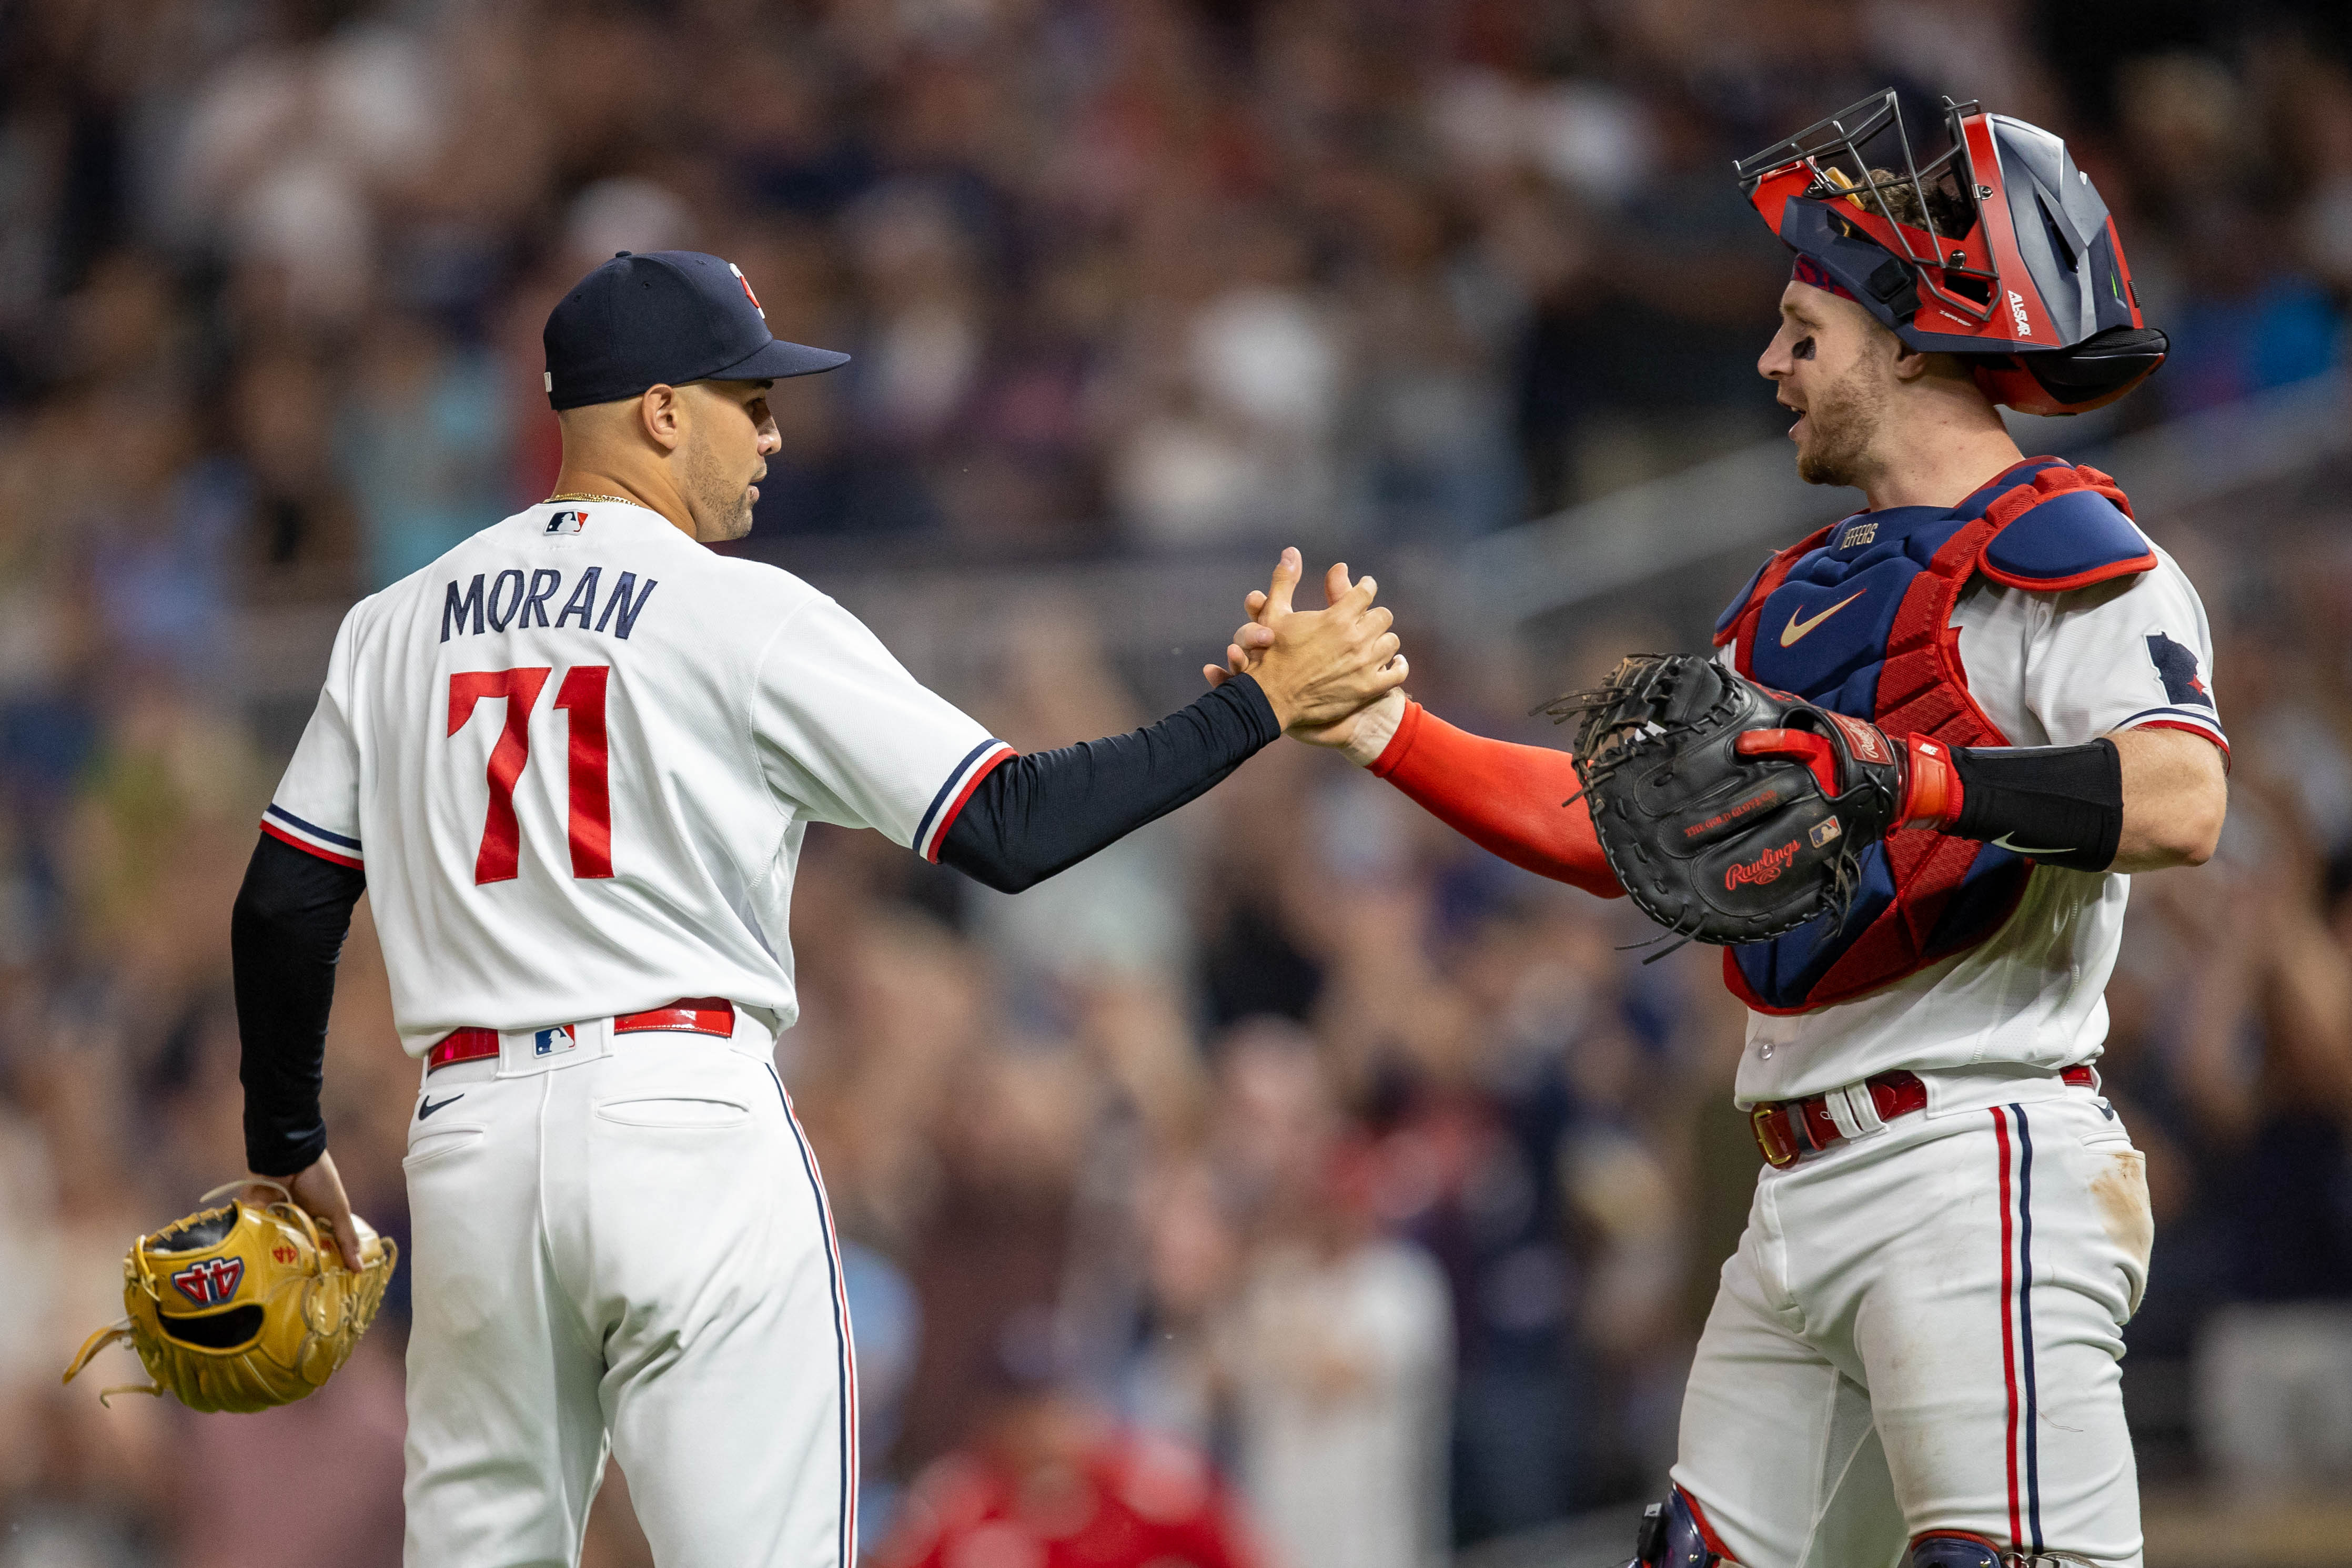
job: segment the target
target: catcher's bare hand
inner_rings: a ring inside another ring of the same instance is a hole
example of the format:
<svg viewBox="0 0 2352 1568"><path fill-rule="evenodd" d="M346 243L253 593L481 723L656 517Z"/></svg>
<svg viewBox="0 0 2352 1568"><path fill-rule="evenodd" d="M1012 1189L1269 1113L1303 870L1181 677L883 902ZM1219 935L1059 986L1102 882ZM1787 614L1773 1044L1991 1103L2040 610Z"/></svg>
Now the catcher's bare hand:
<svg viewBox="0 0 2352 1568"><path fill-rule="evenodd" d="M1377 673L1381 678L1365 699L1333 710L1328 707L1285 725L1286 734L1309 744L1341 748L1360 764L1374 760L1394 732L1406 706L1401 685L1411 671L1407 658L1399 651ZM1290 609L1290 597L1301 575L1295 550L1286 550L1268 591L1252 591L1244 603L1251 620L1236 631L1224 666L1204 665L1203 674L1212 688L1238 674L1250 674L1263 684L1265 657L1278 643L1277 624L1284 616L1297 617ZM1323 586L1329 614L1358 595L1367 606L1378 584L1369 576L1351 584L1345 561L1328 570ZM1383 630L1393 619L1384 608L1369 612ZM1391 632L1384 641L1393 649L1398 641Z"/></svg>
<svg viewBox="0 0 2352 1568"><path fill-rule="evenodd" d="M325 1221L331 1225L334 1245L348 1269L356 1273L363 1270L361 1231L331 1154L322 1151L317 1162L282 1181L297 1205L315 1219Z"/></svg>
<svg viewBox="0 0 2352 1568"><path fill-rule="evenodd" d="M1253 653L1244 657L1237 645L1228 651L1229 664L1240 658L1240 671L1203 667L1212 686L1244 670L1260 684L1286 732L1301 737L1330 729L1402 685L1409 671L1388 610L1372 605L1378 584L1369 576L1349 585L1343 562L1326 576L1327 610L1297 612L1290 602L1303 572L1298 550L1284 549L1266 592L1249 596L1256 606Z"/></svg>

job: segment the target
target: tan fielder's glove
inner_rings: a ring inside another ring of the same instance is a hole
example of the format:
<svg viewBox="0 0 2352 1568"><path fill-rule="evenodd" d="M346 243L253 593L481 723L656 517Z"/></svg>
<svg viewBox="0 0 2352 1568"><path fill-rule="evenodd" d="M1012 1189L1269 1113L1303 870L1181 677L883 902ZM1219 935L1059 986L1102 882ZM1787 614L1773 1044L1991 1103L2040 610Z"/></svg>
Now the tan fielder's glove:
<svg viewBox="0 0 2352 1568"><path fill-rule="evenodd" d="M196 1212L133 1244L124 1261L126 1319L90 1335L63 1376L69 1383L106 1344L127 1339L138 1354L152 1383L107 1387L102 1392L172 1393L198 1411L256 1411L299 1400L323 1385L345 1361L376 1314L398 1258L396 1246L358 1221L363 1270L355 1276L343 1265L326 1220L313 1220L274 1183L247 1181L215 1188L200 1202L250 1185L276 1188L281 1197L260 1208L238 1200Z"/></svg>

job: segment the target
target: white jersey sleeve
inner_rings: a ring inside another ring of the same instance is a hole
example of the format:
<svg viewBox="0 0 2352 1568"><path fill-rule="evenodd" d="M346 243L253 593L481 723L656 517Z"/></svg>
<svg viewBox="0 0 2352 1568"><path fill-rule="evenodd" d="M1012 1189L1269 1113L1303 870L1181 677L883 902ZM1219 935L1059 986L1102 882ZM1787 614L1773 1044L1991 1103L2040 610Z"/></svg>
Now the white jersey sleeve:
<svg viewBox="0 0 2352 1568"><path fill-rule="evenodd" d="M2191 583L2168 556L2159 552L2157 566L2126 580L2057 595L2035 595L2022 651L2022 702L2052 745L2079 745L2119 729L2171 727L2200 735L2229 752L2211 683L2211 639L2205 611Z"/></svg>
<svg viewBox="0 0 2352 1568"><path fill-rule="evenodd" d="M360 754L351 711L355 639L362 603L347 614L338 632L317 706L259 824L263 832L324 860L353 868L364 868L360 822Z"/></svg>
<svg viewBox="0 0 2352 1568"><path fill-rule="evenodd" d="M861 622L827 596L809 598L777 631L760 660L753 695L752 733L770 787L807 819L852 827L869 827L935 861L939 842L982 777L1013 754L1010 747L913 677Z"/></svg>

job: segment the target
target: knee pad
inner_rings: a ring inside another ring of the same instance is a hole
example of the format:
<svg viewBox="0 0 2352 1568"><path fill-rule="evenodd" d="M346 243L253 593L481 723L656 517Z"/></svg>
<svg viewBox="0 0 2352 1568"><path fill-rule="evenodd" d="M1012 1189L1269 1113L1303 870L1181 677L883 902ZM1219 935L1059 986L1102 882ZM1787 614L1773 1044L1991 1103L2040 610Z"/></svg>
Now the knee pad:
<svg viewBox="0 0 2352 1568"><path fill-rule="evenodd" d="M1961 1532L1930 1532L1915 1540L1906 1559L1906 1568L2002 1568L2003 1561L2000 1552L1983 1537Z"/></svg>
<svg viewBox="0 0 2352 1568"><path fill-rule="evenodd" d="M1624 1568L1709 1568L1730 1560L1719 1556L1708 1544L1688 1500L1677 1486L1664 1502L1648 1506L1638 1534L1636 1557Z"/></svg>

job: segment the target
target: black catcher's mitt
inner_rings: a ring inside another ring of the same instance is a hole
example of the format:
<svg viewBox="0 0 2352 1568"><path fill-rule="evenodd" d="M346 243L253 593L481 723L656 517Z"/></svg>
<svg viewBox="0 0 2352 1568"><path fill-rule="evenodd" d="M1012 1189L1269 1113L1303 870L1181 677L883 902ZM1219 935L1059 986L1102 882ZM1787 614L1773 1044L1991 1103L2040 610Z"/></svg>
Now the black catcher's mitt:
<svg viewBox="0 0 2352 1568"><path fill-rule="evenodd" d="M1641 654L1624 659L1601 687L1561 698L1544 709L1559 721L1581 716L1573 752L1598 840L1629 897L1654 920L1685 939L1727 946L1768 938L1793 929L1825 911L1843 912L1854 890L1861 852L1896 826L1904 791L1904 750L1873 725L1759 686L1706 657Z"/></svg>

